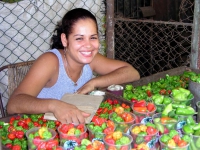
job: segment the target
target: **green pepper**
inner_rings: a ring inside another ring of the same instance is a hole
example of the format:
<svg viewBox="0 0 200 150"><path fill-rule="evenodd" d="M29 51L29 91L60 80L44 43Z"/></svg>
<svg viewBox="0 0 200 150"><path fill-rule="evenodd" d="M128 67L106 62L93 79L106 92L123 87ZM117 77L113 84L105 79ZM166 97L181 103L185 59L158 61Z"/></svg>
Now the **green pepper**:
<svg viewBox="0 0 200 150"><path fill-rule="evenodd" d="M176 116L175 110L173 110L168 113L168 117L173 118Z"/></svg>
<svg viewBox="0 0 200 150"><path fill-rule="evenodd" d="M194 130L200 130L200 123L199 123L193 126L195 127L191 128Z"/></svg>
<svg viewBox="0 0 200 150"><path fill-rule="evenodd" d="M75 135L80 135L81 133L82 132L78 129L75 129L74 134Z"/></svg>
<svg viewBox="0 0 200 150"><path fill-rule="evenodd" d="M146 136L148 134L145 132L141 132L137 134L141 136Z"/></svg>
<svg viewBox="0 0 200 150"><path fill-rule="evenodd" d="M200 130L195 130L193 134L194 135L200 136Z"/></svg>
<svg viewBox="0 0 200 150"><path fill-rule="evenodd" d="M97 133L102 132L103 132L103 129L99 126L94 126L93 130L91 131L95 132L99 132Z"/></svg>
<svg viewBox="0 0 200 150"><path fill-rule="evenodd" d="M191 139L191 137L187 135L184 135L180 138L183 140L189 143L190 143Z"/></svg>
<svg viewBox="0 0 200 150"><path fill-rule="evenodd" d="M48 128L50 128L54 129L56 126L54 121L52 120L48 120L47 125Z"/></svg>
<svg viewBox="0 0 200 150"><path fill-rule="evenodd" d="M132 91L133 89L133 85L129 84L128 83L125 87L125 90Z"/></svg>
<svg viewBox="0 0 200 150"><path fill-rule="evenodd" d="M89 140L85 138L85 140L84 138L81 142L81 145L83 145L87 146L93 143Z"/></svg>
<svg viewBox="0 0 200 150"><path fill-rule="evenodd" d="M162 124L158 123L154 123L156 127L158 130L159 131L162 133L164 133L164 126Z"/></svg>
<svg viewBox="0 0 200 150"><path fill-rule="evenodd" d="M172 101L172 99L170 97L166 96L164 96L163 100L163 104L167 105L171 103Z"/></svg>
<svg viewBox="0 0 200 150"><path fill-rule="evenodd" d="M128 145L126 144L130 143L130 139L128 137L124 136L119 139L120 143L120 145Z"/></svg>
<svg viewBox="0 0 200 150"><path fill-rule="evenodd" d="M182 128L185 134L189 135L194 133L194 130L190 127L192 126L187 124L182 127L184 128Z"/></svg>
<svg viewBox="0 0 200 150"><path fill-rule="evenodd" d="M169 135L165 134L163 135L162 135L161 139L160 137L161 142L166 143L171 139Z"/></svg>
<svg viewBox="0 0 200 150"><path fill-rule="evenodd" d="M195 143L196 146L199 150L200 148L200 138L198 138Z"/></svg>
<svg viewBox="0 0 200 150"><path fill-rule="evenodd" d="M186 120L186 123L191 125L195 125L196 123L192 116L188 116Z"/></svg>
<svg viewBox="0 0 200 150"><path fill-rule="evenodd" d="M173 129L174 130L170 130L169 135L172 139L174 136L179 134L178 131L177 131Z"/></svg>
<svg viewBox="0 0 200 150"><path fill-rule="evenodd" d="M198 150L195 145L193 138L192 137L190 142L189 149L191 150Z"/></svg>
<svg viewBox="0 0 200 150"><path fill-rule="evenodd" d="M42 133L42 137L46 140L51 138L52 137L52 133L47 130L48 131L45 131Z"/></svg>
<svg viewBox="0 0 200 150"><path fill-rule="evenodd" d="M3 140L5 139L2 139L2 144L5 145L13 142L11 141L13 140L11 140L7 138L8 139Z"/></svg>
<svg viewBox="0 0 200 150"><path fill-rule="evenodd" d="M172 105L173 109L180 108L186 108L186 105L185 104L173 103Z"/></svg>
<svg viewBox="0 0 200 150"><path fill-rule="evenodd" d="M155 128L156 128L155 124L148 122L146 124L147 128L149 126Z"/></svg>
<svg viewBox="0 0 200 150"><path fill-rule="evenodd" d="M5 122L4 121L0 121L0 126L3 126Z"/></svg>
<svg viewBox="0 0 200 150"><path fill-rule="evenodd" d="M177 108L176 110L176 114L179 115L194 115L196 113L194 109L192 107L188 106L185 108Z"/></svg>
<svg viewBox="0 0 200 150"><path fill-rule="evenodd" d="M135 140L136 144L142 144L140 143L144 142L144 138L141 136L137 136L136 141Z"/></svg>
<svg viewBox="0 0 200 150"><path fill-rule="evenodd" d="M168 116L168 113L173 110L172 105L173 104L168 104L164 109L162 113L162 116Z"/></svg>
<svg viewBox="0 0 200 150"><path fill-rule="evenodd" d="M160 104L162 104L164 99L164 96L160 94L154 94L152 97L153 102L157 105Z"/></svg>

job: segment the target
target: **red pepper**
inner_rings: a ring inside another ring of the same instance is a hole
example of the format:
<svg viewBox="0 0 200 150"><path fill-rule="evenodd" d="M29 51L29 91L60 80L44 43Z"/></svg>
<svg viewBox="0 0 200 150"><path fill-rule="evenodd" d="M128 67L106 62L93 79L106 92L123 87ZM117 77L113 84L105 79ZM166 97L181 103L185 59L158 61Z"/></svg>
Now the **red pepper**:
<svg viewBox="0 0 200 150"><path fill-rule="evenodd" d="M13 125L10 125L8 128L8 132L12 132L16 130L15 129Z"/></svg>
<svg viewBox="0 0 200 150"><path fill-rule="evenodd" d="M25 122L27 125L31 122L32 122L30 118L27 118L26 117Z"/></svg>
<svg viewBox="0 0 200 150"><path fill-rule="evenodd" d="M33 144L37 146L42 142L40 142L41 140L40 136L35 136L33 140Z"/></svg>
<svg viewBox="0 0 200 150"><path fill-rule="evenodd" d="M155 110L155 105L152 103L148 103L147 105L147 109L150 113L151 112Z"/></svg>
<svg viewBox="0 0 200 150"><path fill-rule="evenodd" d="M150 96L151 98L152 94L150 90L148 90L146 91L146 92L149 98Z"/></svg>
<svg viewBox="0 0 200 150"><path fill-rule="evenodd" d="M165 89L161 89L159 93L162 95L165 95L167 91Z"/></svg>
<svg viewBox="0 0 200 150"><path fill-rule="evenodd" d="M178 133L177 135L175 135L172 139L176 142L174 143L178 143L181 139Z"/></svg>
<svg viewBox="0 0 200 150"><path fill-rule="evenodd" d="M119 103L118 100L113 100L113 105L115 105Z"/></svg>
<svg viewBox="0 0 200 150"><path fill-rule="evenodd" d="M58 147L58 141L56 140L51 140L47 142L46 145L46 149L54 149L57 145Z"/></svg>
<svg viewBox="0 0 200 150"><path fill-rule="evenodd" d="M24 137L24 132L20 130L17 130L15 134L16 138L21 139Z"/></svg>
<svg viewBox="0 0 200 150"><path fill-rule="evenodd" d="M14 140L16 137L14 133L9 133L7 136L10 140Z"/></svg>
<svg viewBox="0 0 200 150"><path fill-rule="evenodd" d="M9 123L11 125L12 125L15 119L15 117L11 117Z"/></svg>
<svg viewBox="0 0 200 150"><path fill-rule="evenodd" d="M55 123L56 127L60 126L61 122L56 120Z"/></svg>
<svg viewBox="0 0 200 150"><path fill-rule="evenodd" d="M4 146L7 148L12 149L12 143L8 143Z"/></svg>
<svg viewBox="0 0 200 150"><path fill-rule="evenodd" d="M114 128L112 127L108 127L104 129L103 132L104 134L108 134L113 132L114 130Z"/></svg>
<svg viewBox="0 0 200 150"><path fill-rule="evenodd" d="M145 107L146 105L146 101L145 100L142 100L138 101L134 103L134 107Z"/></svg>
<svg viewBox="0 0 200 150"><path fill-rule="evenodd" d="M148 126L146 131L147 133L147 135L153 135L157 133L157 130L154 128L150 126Z"/></svg>
<svg viewBox="0 0 200 150"><path fill-rule="evenodd" d="M21 146L19 145L13 145L12 150L21 150Z"/></svg>
<svg viewBox="0 0 200 150"><path fill-rule="evenodd" d="M105 142L109 144L114 145L115 143L114 139L110 138L109 139L105 139Z"/></svg>
<svg viewBox="0 0 200 150"><path fill-rule="evenodd" d="M129 146L125 145L126 146L122 146L121 145L120 150L129 150Z"/></svg>
<svg viewBox="0 0 200 150"><path fill-rule="evenodd" d="M134 102L138 102L138 100L133 98L132 97L131 102L136 103Z"/></svg>
<svg viewBox="0 0 200 150"><path fill-rule="evenodd" d="M105 100L111 105L113 104L113 101L110 99Z"/></svg>
<svg viewBox="0 0 200 150"><path fill-rule="evenodd" d="M100 114L103 110L103 108L98 108L97 112L95 113Z"/></svg>
<svg viewBox="0 0 200 150"><path fill-rule="evenodd" d="M185 147L187 144L187 142L183 140L181 140L178 142L178 146L181 147Z"/></svg>
<svg viewBox="0 0 200 150"><path fill-rule="evenodd" d="M39 142L37 146L37 150L42 150L46 149L46 142Z"/></svg>

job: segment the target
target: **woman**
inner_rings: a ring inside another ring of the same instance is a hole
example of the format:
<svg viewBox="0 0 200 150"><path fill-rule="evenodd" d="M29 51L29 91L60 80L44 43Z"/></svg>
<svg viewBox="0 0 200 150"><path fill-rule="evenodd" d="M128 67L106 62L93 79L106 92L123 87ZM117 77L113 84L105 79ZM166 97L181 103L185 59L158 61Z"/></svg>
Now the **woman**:
<svg viewBox="0 0 200 150"><path fill-rule="evenodd" d="M52 47L53 49L43 54L37 59L24 79L12 94L8 102L7 108L8 114L19 113L34 114L52 112L57 119L63 123L84 123L86 116L87 118L90 114L83 112L73 105L59 101L65 93L73 93L86 94L92 91L96 88L106 87L112 84L121 84L127 82L131 82L140 78L138 71L134 69L131 65L125 62L117 60L109 59L98 53L99 47L98 28L96 18L88 11L82 8L78 8L70 11L66 14L62 20L62 26L58 26L56 30L58 34L53 36L53 42ZM95 78L92 78L93 72L96 72L99 76Z"/></svg>

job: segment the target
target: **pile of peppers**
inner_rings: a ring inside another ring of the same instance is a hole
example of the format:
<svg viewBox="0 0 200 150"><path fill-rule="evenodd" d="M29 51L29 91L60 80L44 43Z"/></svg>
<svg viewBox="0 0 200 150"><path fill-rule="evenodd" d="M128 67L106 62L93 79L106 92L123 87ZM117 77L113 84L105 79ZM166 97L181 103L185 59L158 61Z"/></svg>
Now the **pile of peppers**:
<svg viewBox="0 0 200 150"><path fill-rule="evenodd" d="M112 120L115 124L115 130L117 131L121 131L125 133L127 132L130 126L134 123L135 119L135 115L133 113L124 111L125 110L121 107L117 107L113 113L111 115L110 113L109 119Z"/></svg>
<svg viewBox="0 0 200 150"><path fill-rule="evenodd" d="M191 116L187 118L186 123L183 127L182 129L184 134L189 135L191 137L190 140L190 146L189 144L190 150L196 150L200 149L200 123L196 123L192 116Z"/></svg>
<svg viewBox="0 0 200 150"><path fill-rule="evenodd" d="M162 149L167 150L169 150L175 148L175 149L177 148L178 149L187 150L188 148L190 138L191 137L187 135L181 136L178 131L174 130L169 130L171 131L167 134L162 135L159 140L160 140L161 143L162 141L162 146L161 144Z"/></svg>
<svg viewBox="0 0 200 150"><path fill-rule="evenodd" d="M109 120L106 121L101 124L98 123L98 124L94 122L92 122L86 125L89 131L89 138L92 142L93 139L103 139L103 136L106 134L110 134L108 133L114 132L115 128L115 125L113 121Z"/></svg>
<svg viewBox="0 0 200 150"><path fill-rule="evenodd" d="M150 150L151 148L155 148L156 141L158 130L157 130L155 125L149 122L145 124L139 124L133 125L130 129L131 134L133 138L133 149L131 150L139 150L143 148L145 150Z"/></svg>
<svg viewBox="0 0 200 150"><path fill-rule="evenodd" d="M16 149L27 150L28 144L27 139L25 135L26 131L35 127L47 127L52 129L56 129L60 124L60 122L58 121L52 121L44 119L44 114L33 114L31 115L21 115L11 117L8 123L1 121L0 122L0 126L1 140L3 147L5 147L9 149ZM58 139L58 135L56 135L57 140Z"/></svg>
<svg viewBox="0 0 200 150"><path fill-rule="evenodd" d="M82 139L81 144L78 146L74 147L74 150L105 150L104 142L103 144L101 141L95 140L91 142L91 141L85 138L86 139Z"/></svg>
<svg viewBox="0 0 200 150"><path fill-rule="evenodd" d="M88 134L87 134L85 125L83 124L78 124L77 126L71 123L69 124L61 124L59 128L58 127L58 131L60 136L60 144L63 145L67 141L74 141L74 144L80 145L81 144L81 140L85 138L88 138ZM66 147L68 148L67 145Z"/></svg>
<svg viewBox="0 0 200 150"><path fill-rule="evenodd" d="M47 127L42 127L40 128L39 129L39 130L34 131L30 133L29 133L28 137L29 147L30 150L39 149L37 150L48 149L56 149L58 147L59 143L57 139L54 139L53 135L52 134L48 129Z"/></svg>
<svg viewBox="0 0 200 150"><path fill-rule="evenodd" d="M132 142L130 138L126 135L124 134L120 131L115 131L111 133L106 135L103 140L106 148L107 150L111 150L115 149L120 150L129 150L131 147L131 142Z"/></svg>

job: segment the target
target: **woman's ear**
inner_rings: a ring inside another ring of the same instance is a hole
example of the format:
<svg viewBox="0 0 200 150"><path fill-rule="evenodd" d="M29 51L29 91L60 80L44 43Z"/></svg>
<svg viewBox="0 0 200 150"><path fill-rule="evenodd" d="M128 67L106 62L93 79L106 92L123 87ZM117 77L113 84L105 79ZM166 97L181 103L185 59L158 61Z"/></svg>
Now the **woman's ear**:
<svg viewBox="0 0 200 150"><path fill-rule="evenodd" d="M67 47L67 39L65 34L63 32L61 35L61 41L63 45L63 47Z"/></svg>

